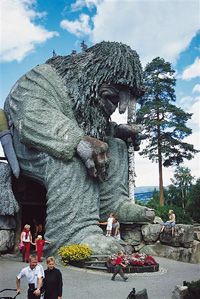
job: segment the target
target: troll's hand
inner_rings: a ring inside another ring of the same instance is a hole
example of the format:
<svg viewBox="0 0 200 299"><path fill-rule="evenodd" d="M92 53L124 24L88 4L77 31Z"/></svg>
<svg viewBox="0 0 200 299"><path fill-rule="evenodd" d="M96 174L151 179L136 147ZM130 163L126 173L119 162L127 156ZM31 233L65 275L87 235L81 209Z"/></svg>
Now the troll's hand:
<svg viewBox="0 0 200 299"><path fill-rule="evenodd" d="M101 181L105 180L106 176L106 167L108 162L107 155L108 146L107 143L101 141L95 138L87 136L85 136L79 143L77 147L77 152L81 159L84 163L87 169L90 176L96 178L97 178Z"/></svg>

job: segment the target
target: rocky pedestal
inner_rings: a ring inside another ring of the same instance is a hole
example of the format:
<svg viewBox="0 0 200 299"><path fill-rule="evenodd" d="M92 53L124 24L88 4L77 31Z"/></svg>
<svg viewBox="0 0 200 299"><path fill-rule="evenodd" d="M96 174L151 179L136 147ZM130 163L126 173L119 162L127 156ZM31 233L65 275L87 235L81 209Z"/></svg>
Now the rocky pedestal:
<svg viewBox="0 0 200 299"><path fill-rule="evenodd" d="M174 233L172 237L172 230L170 229L165 228L165 230L160 235L160 239L161 243L176 247L180 247L189 248L193 246L194 234L194 227L191 225L177 224L175 227Z"/></svg>
<svg viewBox="0 0 200 299"><path fill-rule="evenodd" d="M184 286L180 286L179 285L175 286L175 288L172 293L172 297L170 298L175 299L182 299L186 298L186 297L188 294L188 287Z"/></svg>
<svg viewBox="0 0 200 299"><path fill-rule="evenodd" d="M13 249L14 245L14 241L16 224L15 220L13 216L4 216L0 215L0 253L4 253L8 252Z"/></svg>
<svg viewBox="0 0 200 299"><path fill-rule="evenodd" d="M5 163L0 162L0 254L8 252L13 249L14 245L15 231L16 227L16 223L14 215L18 210L19 209L18 204L16 200L12 191L11 180L11 171L9 165Z"/></svg>
<svg viewBox="0 0 200 299"><path fill-rule="evenodd" d="M178 247L174 247L166 245L160 243L156 243L151 245L146 245L141 248L140 253L145 253L148 255L158 256L167 258L179 261L186 262L195 263L199 263L200 261L200 252L199 254L200 247L200 243L196 244L195 244L190 248Z"/></svg>
<svg viewBox="0 0 200 299"><path fill-rule="evenodd" d="M161 227L161 225L159 224L146 224L148 225L143 225L142 228L142 235L143 239L146 244L151 244L157 241L159 238Z"/></svg>
<svg viewBox="0 0 200 299"><path fill-rule="evenodd" d="M194 263L200 263L200 243L198 240L198 236L199 230L191 225L180 224L176 224L175 229L173 237L171 229L165 229L163 233L160 233L162 225L158 223L150 224L139 225L129 224L131 223L121 225L121 234L123 239L134 247L134 250L138 251L141 253L145 253L149 255L165 257L171 259L179 261Z"/></svg>
<svg viewBox="0 0 200 299"><path fill-rule="evenodd" d="M133 246L139 245L140 244L142 240L141 225L131 224L122 224L120 225L121 229L121 236L124 241L129 244Z"/></svg>

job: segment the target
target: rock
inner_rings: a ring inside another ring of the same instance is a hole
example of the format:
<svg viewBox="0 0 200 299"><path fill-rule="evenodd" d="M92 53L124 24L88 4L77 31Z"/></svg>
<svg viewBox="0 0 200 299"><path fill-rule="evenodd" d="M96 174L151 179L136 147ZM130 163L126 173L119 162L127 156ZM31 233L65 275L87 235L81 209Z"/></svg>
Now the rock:
<svg viewBox="0 0 200 299"><path fill-rule="evenodd" d="M163 224L163 221L161 217L155 216L153 223L156 224Z"/></svg>
<svg viewBox="0 0 200 299"><path fill-rule="evenodd" d="M194 242L193 247L191 248L178 247L174 247L166 245L160 243L156 243L152 245L145 245L145 246L141 248L140 253L145 253L149 255L158 256L167 258L179 261L186 262L195 263L199 263L200 261L200 242L196 241L197 243Z"/></svg>
<svg viewBox="0 0 200 299"><path fill-rule="evenodd" d="M92 235L85 238L81 243L81 244L85 244L89 246L92 250L92 254L95 255L95 254L102 255L107 254L105 255L110 255L117 252L122 250L123 252L123 248L121 244L120 243L120 239L119 241L112 237L105 237L104 235L96 234L97 235Z"/></svg>
<svg viewBox="0 0 200 299"><path fill-rule="evenodd" d="M135 225L128 224L130 225L123 226L123 230L122 234L121 234L124 241L131 245L136 246L134 245L139 245L141 242L142 241L141 226ZM122 232L122 229L121 230Z"/></svg>
<svg viewBox="0 0 200 299"><path fill-rule="evenodd" d="M14 246L14 237L15 235L14 230L0 230L0 252L3 253L9 252Z"/></svg>
<svg viewBox="0 0 200 299"><path fill-rule="evenodd" d="M148 225L143 225L142 228L142 234L143 238L146 243L150 243L154 242L158 240L160 234L161 226L160 224L146 224Z"/></svg>
<svg viewBox="0 0 200 299"><path fill-rule="evenodd" d="M194 239L198 241L200 241L200 231L194 231Z"/></svg>
<svg viewBox="0 0 200 299"><path fill-rule="evenodd" d="M6 216L0 215L0 229L15 229L16 227L16 221L14 217L15 216L11 216L7 215Z"/></svg>
<svg viewBox="0 0 200 299"><path fill-rule="evenodd" d="M194 224L194 230L196 231L200 231L200 225L198 224Z"/></svg>
<svg viewBox="0 0 200 299"><path fill-rule="evenodd" d="M163 233L160 234L160 239L161 243L176 247L183 247L187 248L192 247L194 238L194 227L191 225L180 224L176 224L175 228L175 232L173 238L172 235L172 230L167 228L164 229Z"/></svg>
<svg viewBox="0 0 200 299"><path fill-rule="evenodd" d="M182 299L186 298L186 297L188 293L188 287L186 286L181 286L177 285L176 287L175 285L175 288L172 293L172 297L170 298L175 299Z"/></svg>
<svg viewBox="0 0 200 299"><path fill-rule="evenodd" d="M200 242L196 240L194 240L193 243L192 252L191 259L191 263L200 263Z"/></svg>
<svg viewBox="0 0 200 299"><path fill-rule="evenodd" d="M135 297L135 299L148 299L148 296L146 288L140 291L136 292Z"/></svg>
<svg viewBox="0 0 200 299"><path fill-rule="evenodd" d="M146 244L142 241L139 245L135 246L134 245L134 249L136 252L141 250L145 245Z"/></svg>
<svg viewBox="0 0 200 299"><path fill-rule="evenodd" d="M127 244L126 245L120 244L123 246L123 250L126 254L131 255L133 252L133 247L132 246Z"/></svg>

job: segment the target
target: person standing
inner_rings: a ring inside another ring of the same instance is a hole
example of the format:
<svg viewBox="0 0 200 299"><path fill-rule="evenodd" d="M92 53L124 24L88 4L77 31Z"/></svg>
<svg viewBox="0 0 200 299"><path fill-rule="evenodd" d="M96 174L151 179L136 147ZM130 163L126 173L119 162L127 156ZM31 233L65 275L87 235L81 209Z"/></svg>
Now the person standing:
<svg viewBox="0 0 200 299"><path fill-rule="evenodd" d="M43 239L42 236L43 235L38 235L35 241L35 243L31 243L36 246L36 250L38 259L38 262L42 262L43 249L45 244L46 243L50 244L50 242Z"/></svg>
<svg viewBox="0 0 200 299"><path fill-rule="evenodd" d="M120 235L120 224L117 218L115 217L114 216L112 227L112 236L118 240L122 239L121 238Z"/></svg>
<svg viewBox="0 0 200 299"><path fill-rule="evenodd" d="M43 272L45 272L44 285L43 285L45 293L44 298L45 299L62 299L62 290L63 286L62 275L59 269L55 268L55 261L54 257L49 257L46 259L47 269Z"/></svg>
<svg viewBox="0 0 200 299"><path fill-rule="evenodd" d="M43 226L40 222L37 226L36 224L34 237L35 239L39 236L37 235L41 235L44 240L44 236L45 232L43 228Z"/></svg>
<svg viewBox="0 0 200 299"><path fill-rule="evenodd" d="M22 249L23 262L27 262L28 264L29 260L30 250L30 246L32 242L32 236L30 230L30 225L28 224L27 223L24 227L22 233L21 231L20 239L20 243L22 243L24 245Z"/></svg>
<svg viewBox="0 0 200 299"><path fill-rule="evenodd" d="M123 261L124 255L122 251L119 251L117 255L117 259L116 257L115 262L114 273L111 279L112 280L114 281L117 274L119 274L122 278L125 281L129 278L124 275L124 269L126 266Z"/></svg>
<svg viewBox="0 0 200 299"><path fill-rule="evenodd" d="M110 213L109 218L107 220L106 235L106 237L111 236L112 228L114 217L113 218L113 213Z"/></svg>
<svg viewBox="0 0 200 299"><path fill-rule="evenodd" d="M32 254L29 258L29 266L23 268L17 276L16 279L16 285L17 293L19 293L21 292L20 283L22 278L25 277L27 278L29 288L28 289L27 298L30 299L39 299L41 294L41 288L43 283L44 271L42 265L38 265L38 263L37 256L33 255Z"/></svg>

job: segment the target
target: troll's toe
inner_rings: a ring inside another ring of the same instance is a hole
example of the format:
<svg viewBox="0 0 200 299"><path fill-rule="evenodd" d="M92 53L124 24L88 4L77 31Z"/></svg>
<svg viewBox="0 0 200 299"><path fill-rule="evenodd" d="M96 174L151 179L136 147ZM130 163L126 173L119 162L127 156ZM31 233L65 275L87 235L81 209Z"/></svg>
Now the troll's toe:
<svg viewBox="0 0 200 299"><path fill-rule="evenodd" d="M146 207L135 204L129 201L127 201L121 204L116 212L116 213L120 222L126 222L145 223L152 223L155 217L155 213L153 209L150 209Z"/></svg>
<svg viewBox="0 0 200 299"><path fill-rule="evenodd" d="M83 239L81 243L84 244L88 245L92 250L92 254L104 255L110 255L120 250L123 250L123 248L120 243L121 242L111 237L108 238L103 235L97 234L95 235L91 235Z"/></svg>

